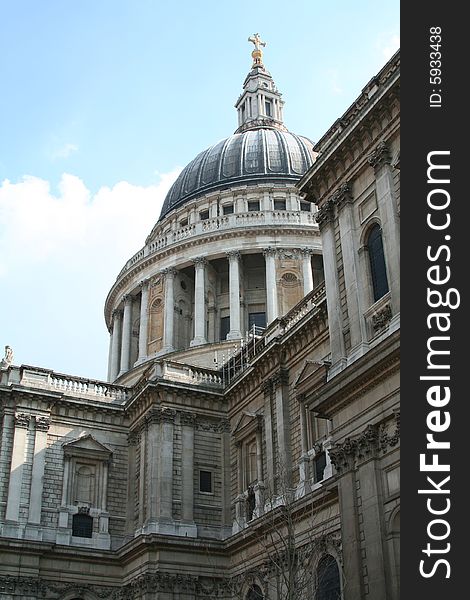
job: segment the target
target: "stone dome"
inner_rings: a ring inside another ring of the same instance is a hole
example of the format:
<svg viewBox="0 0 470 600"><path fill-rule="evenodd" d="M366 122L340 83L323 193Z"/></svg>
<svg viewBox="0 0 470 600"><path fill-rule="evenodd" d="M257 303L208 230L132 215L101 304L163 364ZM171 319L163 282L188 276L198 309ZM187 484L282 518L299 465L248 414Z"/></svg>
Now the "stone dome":
<svg viewBox="0 0 470 600"><path fill-rule="evenodd" d="M203 151L185 167L167 194L162 209L159 220L163 219L165 215L175 208L210 191L232 187L238 185L249 185L258 183L298 181L311 165L313 161L312 142L307 138L276 128L260 127L231 135Z"/></svg>

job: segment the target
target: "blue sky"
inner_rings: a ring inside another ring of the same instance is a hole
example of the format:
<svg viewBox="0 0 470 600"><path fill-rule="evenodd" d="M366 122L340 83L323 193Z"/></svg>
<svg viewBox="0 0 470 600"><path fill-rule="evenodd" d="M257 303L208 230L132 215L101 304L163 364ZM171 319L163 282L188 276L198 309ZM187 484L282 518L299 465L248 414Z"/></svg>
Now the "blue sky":
<svg viewBox="0 0 470 600"><path fill-rule="evenodd" d="M16 364L32 364L71 374L105 378L108 340L102 314L105 295L126 259L140 248L158 216L163 196L180 169L200 151L236 129L235 103L251 64L249 36L258 31L267 44L263 58L285 100L285 122L289 129L317 140L346 109L399 45L399 3L338 0L327 3L314 0L230 1L92 0L0 0L0 287L2 294L0 317L0 354L5 344L13 346Z"/></svg>

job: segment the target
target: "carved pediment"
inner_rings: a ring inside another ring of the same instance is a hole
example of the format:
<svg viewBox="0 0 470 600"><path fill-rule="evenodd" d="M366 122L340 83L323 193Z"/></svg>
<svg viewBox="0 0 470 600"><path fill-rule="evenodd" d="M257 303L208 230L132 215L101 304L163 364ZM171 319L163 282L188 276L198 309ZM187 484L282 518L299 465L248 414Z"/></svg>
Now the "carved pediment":
<svg viewBox="0 0 470 600"><path fill-rule="evenodd" d="M243 412L239 418L233 430L233 434L236 439L241 439L252 433L261 427L262 425L263 418L261 414L255 413Z"/></svg>
<svg viewBox="0 0 470 600"><path fill-rule="evenodd" d="M102 460L107 460L112 456L112 451L107 447L98 441L90 434L86 434L75 440L63 444L63 448L65 456L72 456L87 457Z"/></svg>
<svg viewBox="0 0 470 600"><path fill-rule="evenodd" d="M303 367L294 384L294 388L298 394L308 394L313 392L326 383L328 370L330 363L323 361L318 361L306 360Z"/></svg>

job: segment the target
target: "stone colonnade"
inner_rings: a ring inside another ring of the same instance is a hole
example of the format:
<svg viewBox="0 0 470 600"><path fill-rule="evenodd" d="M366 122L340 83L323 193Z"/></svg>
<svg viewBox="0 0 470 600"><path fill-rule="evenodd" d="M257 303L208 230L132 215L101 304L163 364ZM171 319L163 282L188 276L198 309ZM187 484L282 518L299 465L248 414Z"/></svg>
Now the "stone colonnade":
<svg viewBox="0 0 470 600"><path fill-rule="evenodd" d="M149 278L140 282L140 294L128 294L122 297L122 306L113 311L112 320L108 374L108 380L112 381L132 368L131 359L132 325L132 305L140 299L140 318L137 365L147 359L147 343L149 314L148 310ZM206 321L206 271L209 260L205 257L197 257L193 259L195 272L194 285L194 336L190 343L191 347L207 344L205 327ZM231 251L226 254L229 262L229 291L230 329L226 339L233 340L242 338L240 286L240 273L241 251ZM165 290L163 340L162 355L175 350L174 333L174 282L178 270L172 267L164 269L159 274L165 278ZM279 248L267 248L262 251L265 257L266 297L266 320L267 324L280 317L277 294L276 258ZM303 248L298 251L301 262L304 296L313 289L314 284L311 260L313 249Z"/></svg>

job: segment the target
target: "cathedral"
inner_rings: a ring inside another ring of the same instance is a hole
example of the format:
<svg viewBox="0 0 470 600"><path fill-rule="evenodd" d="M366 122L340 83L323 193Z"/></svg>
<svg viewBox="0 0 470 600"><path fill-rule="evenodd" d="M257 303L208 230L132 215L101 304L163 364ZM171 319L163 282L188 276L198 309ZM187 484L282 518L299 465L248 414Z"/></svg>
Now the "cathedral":
<svg viewBox="0 0 470 600"><path fill-rule="evenodd" d="M289 131L283 120L283 98L264 62L262 39L254 34L251 67L235 105L239 121L234 133L201 152L185 167L167 194L160 216L141 249L124 264L105 300L104 315L110 335L107 382L87 379L32 366L13 364L9 346L0 369L0 600L201 600L209 597L230 600L399 600L400 478L399 342L400 334L399 225L400 216L399 105L400 59L398 52L364 87L353 104L337 119L318 142Z"/></svg>

